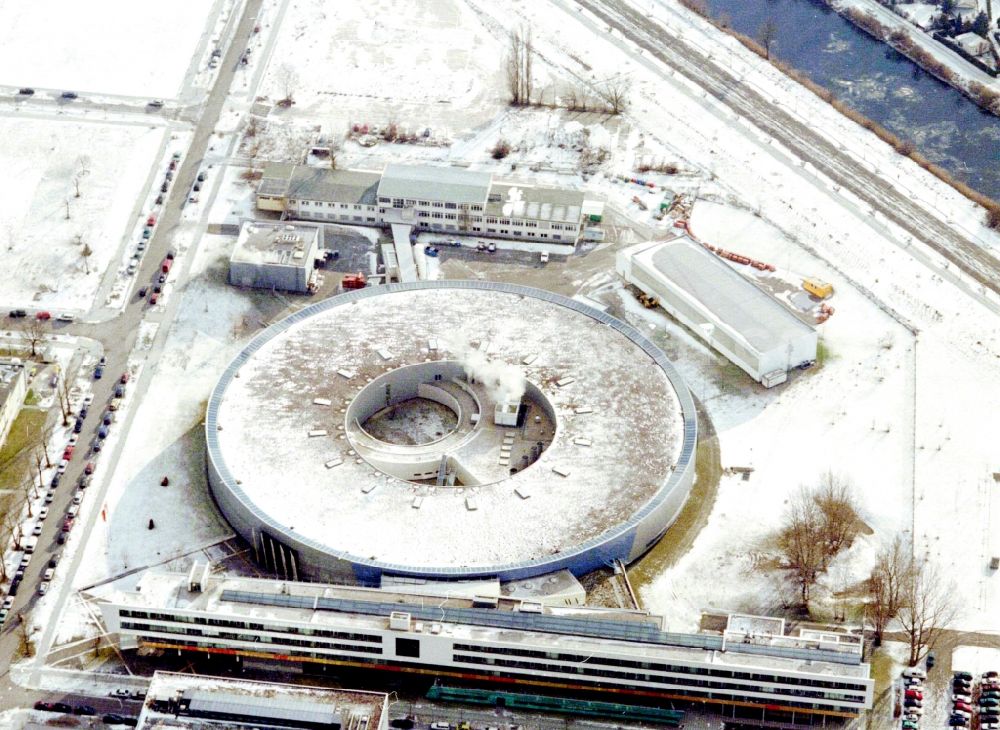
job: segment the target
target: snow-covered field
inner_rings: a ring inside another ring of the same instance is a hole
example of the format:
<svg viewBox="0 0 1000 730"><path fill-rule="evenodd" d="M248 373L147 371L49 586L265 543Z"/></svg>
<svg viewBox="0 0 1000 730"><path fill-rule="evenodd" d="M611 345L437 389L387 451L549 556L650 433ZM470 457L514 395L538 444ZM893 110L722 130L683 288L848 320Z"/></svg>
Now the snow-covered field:
<svg viewBox="0 0 1000 730"><path fill-rule="evenodd" d="M121 248L126 230L134 224L135 206L150 173L150 167L164 136L164 127L152 126L18 118L0 118L0 138L18 143L0 145L0 234L0 270L18 273L4 278L0 294L0 304L56 309L90 309L104 272ZM86 261L77 237L93 252Z"/></svg>
<svg viewBox="0 0 1000 730"><path fill-rule="evenodd" d="M100 4L67 2L58 0L39 0L35 2L14 2L0 4L0 84L76 91L81 94L98 93L170 98L178 94L209 18L218 3L207 0L176 0L165 3L132 2L128 0L106 0Z"/></svg>
<svg viewBox="0 0 1000 730"><path fill-rule="evenodd" d="M501 106L504 92L500 68L505 45L480 25L470 4L459 0L434 0L416 3L381 0L365 3L343 2L333 5L323 0L300 0L287 7L260 92L275 102L292 90L296 102L288 116L307 117L340 135L349 121L383 124L392 121L416 127L457 124L465 128L492 117Z"/></svg>

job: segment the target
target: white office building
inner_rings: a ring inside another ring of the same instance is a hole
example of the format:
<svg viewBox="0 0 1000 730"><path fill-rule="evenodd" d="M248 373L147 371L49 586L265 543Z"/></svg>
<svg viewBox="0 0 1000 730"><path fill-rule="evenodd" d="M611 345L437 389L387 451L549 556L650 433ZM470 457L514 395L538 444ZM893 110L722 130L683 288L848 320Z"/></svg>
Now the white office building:
<svg viewBox="0 0 1000 730"><path fill-rule="evenodd" d="M733 615L725 632L694 634L666 632L660 617L642 612L574 606L555 607L503 597L443 598L322 584L209 576L207 571L192 570L192 575L146 572L132 588L109 596L100 608L108 632L119 637L121 648L234 657L235 662L246 661L412 672L442 679L525 685L527 691L536 686L624 701L690 701L759 710L761 714L855 716L872 705L873 685L859 635L837 630L786 633L783 620Z"/></svg>
<svg viewBox="0 0 1000 730"><path fill-rule="evenodd" d="M603 216L603 202L588 199L583 192L511 180L495 181L491 173L452 167L388 164L382 172L358 170L337 170L276 162L265 169L256 196L257 209L280 212L295 219L386 227L396 224L407 224L419 231L503 238L573 247L585 232L593 238Z"/></svg>

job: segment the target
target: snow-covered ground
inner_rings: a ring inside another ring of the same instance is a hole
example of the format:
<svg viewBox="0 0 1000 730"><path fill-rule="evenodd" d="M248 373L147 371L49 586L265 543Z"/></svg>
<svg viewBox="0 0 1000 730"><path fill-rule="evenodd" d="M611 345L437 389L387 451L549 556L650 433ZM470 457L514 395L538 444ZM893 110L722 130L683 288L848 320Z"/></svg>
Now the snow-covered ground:
<svg viewBox="0 0 1000 730"><path fill-rule="evenodd" d="M219 0L176 0L166 3L146 3L127 0L106 0L98 4L40 0L36 2L3 3L0 7L0 84L75 91L82 94L97 92L107 94L171 98L178 94L207 23L218 11Z"/></svg>
<svg viewBox="0 0 1000 730"><path fill-rule="evenodd" d="M0 118L0 138L18 143L0 145L0 234L0 271L17 272L16 276L5 276L0 287L0 304L55 309L85 310L91 307L103 273L122 247L127 230L135 223L137 199L150 174L150 166L165 135L165 128L160 126L20 118ZM80 256L85 244L93 253L87 260Z"/></svg>
<svg viewBox="0 0 1000 730"><path fill-rule="evenodd" d="M322 121L324 128L340 136L349 121L383 124L393 121L415 128L449 126L470 127L493 116L502 104L501 59L507 45L481 26L471 3L454 0L434 0L416 3L381 0L364 3L340 2L334 6L323 0L300 0L286 8L260 93L274 102L292 92L296 103L286 116Z"/></svg>

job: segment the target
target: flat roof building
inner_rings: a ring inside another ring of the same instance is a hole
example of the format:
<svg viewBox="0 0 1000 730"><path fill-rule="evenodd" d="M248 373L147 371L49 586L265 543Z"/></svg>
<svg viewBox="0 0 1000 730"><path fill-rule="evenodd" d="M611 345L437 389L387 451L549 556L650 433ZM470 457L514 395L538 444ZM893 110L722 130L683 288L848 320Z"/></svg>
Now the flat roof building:
<svg viewBox="0 0 1000 730"><path fill-rule="evenodd" d="M249 221L243 224L231 257L229 267L229 283L237 286L307 292L312 289L312 278L320 246L320 228L314 225Z"/></svg>
<svg viewBox="0 0 1000 730"><path fill-rule="evenodd" d="M803 714L854 717L872 705L874 684L858 637L838 629L785 634L783 621L742 617L722 633L673 633L664 630L662 617L643 612L580 606L553 607L502 596L488 601L451 597L429 597L398 592L323 584L212 576L192 587L186 575L149 571L102 601L100 609L108 632L119 636L122 649L183 651L221 656L250 657L279 667L290 662L317 669L323 666L411 672L431 678L560 688L562 694L580 692L621 702L693 702L757 708L761 719Z"/></svg>
<svg viewBox="0 0 1000 730"><path fill-rule="evenodd" d="M388 164L382 173L360 170L336 170L275 162L266 168L257 191L256 204L259 209L280 212L297 219L383 227L403 223L422 231L471 235L574 246L584 232L593 237L602 216L603 202L589 199L582 191L538 185L522 181L494 181L491 173L444 166Z"/></svg>
<svg viewBox="0 0 1000 730"><path fill-rule="evenodd" d="M816 361L817 330L724 261L687 236L682 235L666 241L643 242L619 252L616 259L616 269L623 278L645 293L658 299L665 310L757 381L769 386L783 382L789 369Z"/></svg>
<svg viewBox="0 0 1000 730"><path fill-rule="evenodd" d="M388 730L388 695L380 692L340 689L329 689L280 683L156 671L151 680L137 725L140 730L158 730L162 728L181 728L187 730L216 730L266 726L309 730L347 728L362 730Z"/></svg>

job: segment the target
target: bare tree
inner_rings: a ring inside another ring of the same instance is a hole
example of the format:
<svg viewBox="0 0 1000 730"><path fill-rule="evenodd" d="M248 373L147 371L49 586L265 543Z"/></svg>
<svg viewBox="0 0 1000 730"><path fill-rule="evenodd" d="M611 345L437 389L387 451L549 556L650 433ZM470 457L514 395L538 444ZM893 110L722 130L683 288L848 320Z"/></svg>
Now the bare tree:
<svg viewBox="0 0 1000 730"><path fill-rule="evenodd" d="M761 26L758 32L758 40L763 47L765 52L765 58L770 59L771 46L776 42L778 34L778 25L772 18L768 18Z"/></svg>
<svg viewBox="0 0 1000 730"><path fill-rule="evenodd" d="M32 318L25 321L20 330L23 336L28 342L31 349L31 357L37 357L37 347L44 339L47 333L47 327L44 321L36 318Z"/></svg>
<svg viewBox="0 0 1000 730"><path fill-rule="evenodd" d="M66 198L65 201L65 219L68 220L70 219L70 198Z"/></svg>
<svg viewBox="0 0 1000 730"><path fill-rule="evenodd" d="M790 504L778 536L778 548L784 567L791 572L799 588L803 608L808 610L811 590L824 566L825 552L819 538L822 528L822 514L812 494L803 487Z"/></svg>
<svg viewBox="0 0 1000 730"><path fill-rule="evenodd" d="M506 62L506 76L508 91L512 105L519 106L522 102L521 92L522 88L521 76L522 70L523 43L518 32L510 32L510 45Z"/></svg>
<svg viewBox="0 0 1000 730"><path fill-rule="evenodd" d="M906 572L902 592L902 603L899 613L899 621L909 638L909 663L912 667L933 647L942 630L946 629L958 615L958 593L952 581L946 581L934 565L923 559L913 559Z"/></svg>
<svg viewBox="0 0 1000 730"><path fill-rule="evenodd" d="M83 247L80 251L80 255L83 260L85 264L85 273L89 275L89 258L93 255L93 251L88 243L84 243Z"/></svg>
<svg viewBox="0 0 1000 730"><path fill-rule="evenodd" d="M598 94L607 106L610 113L616 115L622 113L628 106L631 87L631 83L630 79L620 76L609 80L602 85L598 90Z"/></svg>
<svg viewBox="0 0 1000 730"><path fill-rule="evenodd" d="M856 504L849 480L828 470L821 478L820 484L813 497L821 513L821 539L824 550L824 570L835 555L842 550L850 547L858 533L859 523Z"/></svg>
<svg viewBox="0 0 1000 730"><path fill-rule="evenodd" d="M532 33L530 28L510 32L510 45L506 62L506 78L511 104L517 106L530 104L533 91L533 48Z"/></svg>
<svg viewBox="0 0 1000 730"><path fill-rule="evenodd" d="M903 604L903 591L911 561L908 549L898 535L891 545L884 547L878 555L875 566L868 581L868 611L873 627L875 646L880 645L888 623L898 616Z"/></svg>
<svg viewBox="0 0 1000 730"><path fill-rule="evenodd" d="M298 88L299 80L298 74L290 64L282 64L277 71L276 78L281 87L284 97L279 101L279 105L286 107L290 107L294 102L294 94Z"/></svg>
<svg viewBox="0 0 1000 730"><path fill-rule="evenodd" d="M72 407L69 391L69 385L65 377L60 377L56 388L62 413L63 419L62 423L64 427L69 425L70 416L72 413Z"/></svg>

